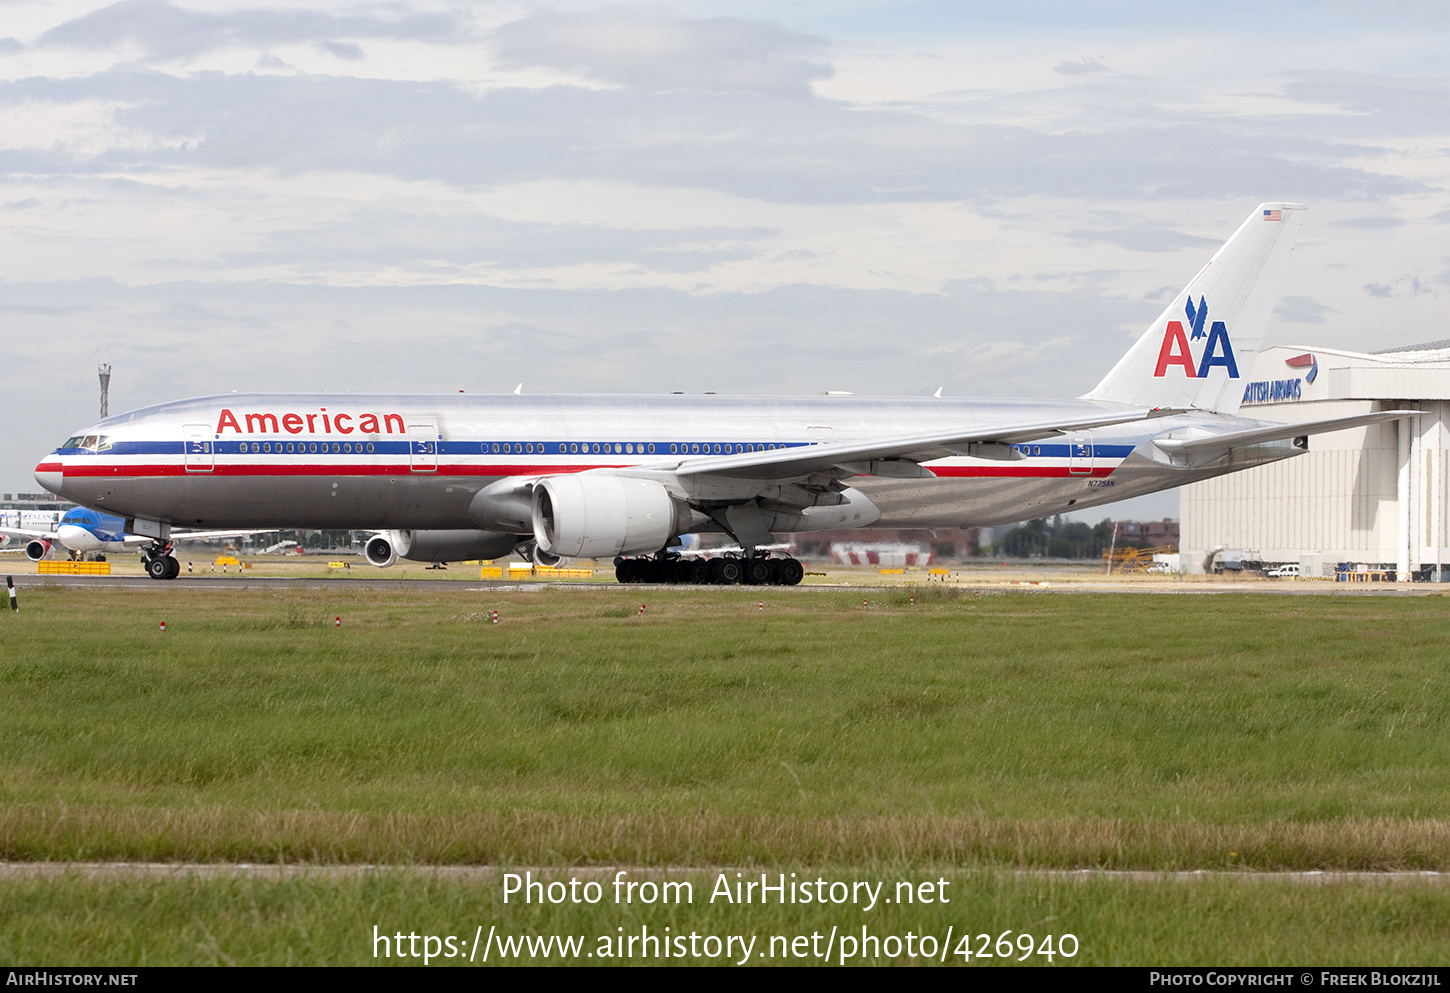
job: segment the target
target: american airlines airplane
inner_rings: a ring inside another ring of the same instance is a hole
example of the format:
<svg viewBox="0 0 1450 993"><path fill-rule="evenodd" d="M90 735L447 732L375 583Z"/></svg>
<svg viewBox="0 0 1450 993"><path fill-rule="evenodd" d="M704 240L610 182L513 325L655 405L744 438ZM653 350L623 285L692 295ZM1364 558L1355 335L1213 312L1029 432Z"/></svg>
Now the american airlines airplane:
<svg viewBox="0 0 1450 993"><path fill-rule="evenodd" d="M1260 344L1305 207L1289 203L1260 204L1092 391L1074 400L1006 399L558 395L232 394L169 402L107 418L85 427L36 466L36 479L50 492L125 519L125 532L147 537L147 572L158 580L175 576L171 547L175 527L374 529L365 554L374 565L499 557L518 549L544 565L570 558L613 558L620 581L798 583L804 573L798 560L770 555L775 533L858 527L951 528L998 525L1108 503L1301 454L1309 435L1411 415L1397 410L1289 426L1235 416ZM671 552L682 534L723 531L741 551L707 561Z"/></svg>

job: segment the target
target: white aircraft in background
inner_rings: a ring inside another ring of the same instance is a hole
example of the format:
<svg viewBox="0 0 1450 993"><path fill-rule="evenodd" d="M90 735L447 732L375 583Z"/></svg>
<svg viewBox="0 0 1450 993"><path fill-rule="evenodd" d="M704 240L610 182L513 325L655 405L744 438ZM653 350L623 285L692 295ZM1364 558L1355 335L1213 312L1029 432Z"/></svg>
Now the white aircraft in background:
<svg viewBox="0 0 1450 993"><path fill-rule="evenodd" d="M138 552L151 546L154 540L148 537L125 534L123 518L79 507L54 516L54 527L33 527L38 522L28 517L21 522L32 527L9 527L7 522L0 524L0 547L6 547L12 539L24 540L27 557L32 561L41 561L57 545L74 554ZM261 533L254 529L214 531L176 531L170 537L171 542L190 540L207 540ZM179 562L175 567L179 574ZM170 562L177 562L172 556Z"/></svg>
<svg viewBox="0 0 1450 993"><path fill-rule="evenodd" d="M168 546L176 527L379 529L365 544L368 560L385 567L400 556L428 562L496 557L518 549L545 564L573 557L614 558L621 581L698 581L694 561L669 552L684 533L724 532L742 551L711 560L709 581L795 584L803 574L799 561L768 555L775 533L847 528L956 528L998 525L1108 503L1301 454L1310 435L1415 415L1397 410L1289 425L1236 416L1245 388L1240 373L1253 365L1304 210L1294 203L1265 203L1253 212L1094 389L1076 400L816 397L326 394L229 394L160 404L96 422L40 461L35 478L50 492L124 518L126 533L149 537L148 570L156 579L174 575Z"/></svg>

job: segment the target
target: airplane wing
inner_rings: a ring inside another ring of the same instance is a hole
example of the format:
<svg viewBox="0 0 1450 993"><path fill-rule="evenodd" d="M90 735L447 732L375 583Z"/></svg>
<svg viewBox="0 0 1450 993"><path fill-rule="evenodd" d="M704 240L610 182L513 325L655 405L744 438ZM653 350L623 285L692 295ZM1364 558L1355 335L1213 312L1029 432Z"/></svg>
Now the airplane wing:
<svg viewBox="0 0 1450 993"><path fill-rule="evenodd" d="M173 530L169 536L172 542L194 540L212 540L229 537L235 537L276 532L282 529L274 528L264 529L226 530L208 531L189 531L179 532Z"/></svg>
<svg viewBox="0 0 1450 993"><path fill-rule="evenodd" d="M1169 413L1140 408L1128 412L1023 424L1003 424L966 431L875 439L865 442L817 444L769 451L686 459L671 467L680 475L709 475L757 479L783 479L819 473L838 476L871 474L888 475L923 475L918 463L947 457L966 456L1003 460L1019 458L1010 445L1067 433L1140 420Z"/></svg>
<svg viewBox="0 0 1450 993"><path fill-rule="evenodd" d="M57 532L53 530L47 531L0 527L0 534L15 536L29 539L36 538L52 541L58 540Z"/></svg>
<svg viewBox="0 0 1450 993"><path fill-rule="evenodd" d="M1423 412L1416 410L1391 410L1338 418L1292 424L1284 424L1229 433L1185 439L1159 439L1154 443L1160 448L1171 453L1190 455L1214 451L1221 451L1252 444L1290 439L1416 416Z"/></svg>

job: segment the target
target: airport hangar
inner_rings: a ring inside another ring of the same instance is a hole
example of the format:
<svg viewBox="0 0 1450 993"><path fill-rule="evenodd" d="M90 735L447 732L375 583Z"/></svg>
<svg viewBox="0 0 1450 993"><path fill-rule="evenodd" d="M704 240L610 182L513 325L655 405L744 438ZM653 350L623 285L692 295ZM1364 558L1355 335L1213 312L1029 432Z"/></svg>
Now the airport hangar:
<svg viewBox="0 0 1450 993"><path fill-rule="evenodd" d="M1181 565L1191 573L1204 573L1214 549L1271 564L1298 563L1302 576L1333 577L1343 562L1358 574L1393 571L1394 578L1450 581L1450 406L1450 339L1372 353L1275 345L1260 352L1246 386L1241 416L1288 423L1391 409L1421 409L1422 416L1313 437L1307 454L1186 486L1181 493Z"/></svg>

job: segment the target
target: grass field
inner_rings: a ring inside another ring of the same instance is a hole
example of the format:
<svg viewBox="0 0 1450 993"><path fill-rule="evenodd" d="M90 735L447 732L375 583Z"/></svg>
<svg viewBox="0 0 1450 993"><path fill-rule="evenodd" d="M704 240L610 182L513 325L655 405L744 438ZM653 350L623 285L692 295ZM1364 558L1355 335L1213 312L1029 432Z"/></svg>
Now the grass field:
<svg viewBox="0 0 1450 993"><path fill-rule="evenodd" d="M1008 965L1419 965L1444 963L1450 917L1444 887L1421 885L1306 886L1279 882L1159 882L1018 880L1000 874L945 872L951 903L912 907L880 906L867 913L851 907L710 905L708 877L694 876L696 900L687 906L504 906L500 887L379 872L359 879L263 881L254 879L94 881L79 877L0 886L0 958L8 963L93 962L148 964L305 965L422 965L420 942L405 960L374 940L374 934L453 935L462 954L433 958L428 966L536 963L625 964L717 964L728 959L698 946L695 958L651 956L638 944L629 958L601 959L599 938L633 935L755 936L750 958L743 961L738 943L728 960L745 964L939 963L996 967ZM578 955L505 953L494 943L488 960L467 957L480 925L511 938L573 935L583 939ZM936 955L907 954L906 935L932 937ZM838 940L828 961L823 954L832 927L858 941L854 950ZM861 944L862 928L879 941L895 935L898 946ZM820 934L817 943L794 946L794 938ZM864 879L858 870L837 872L833 878ZM1022 935L1032 935L1032 953L1023 951ZM1004 930L1011 949L995 946Z"/></svg>
<svg viewBox="0 0 1450 993"><path fill-rule="evenodd" d="M934 586L869 594L804 590L586 588L501 593L446 586L432 592L49 588L25 591L21 613L0 619L0 858L14 860L238 861L327 863L819 867L847 875L886 866L915 875L966 868L1450 869L1450 737L1447 733L1449 598L979 594ZM1364 932L1356 956L1450 947L1450 900L1437 890L1306 889L1284 889L1302 917ZM294 882L122 883L77 880L4 886L5 918L37 900L102 923L105 886L124 886L155 901L297 900ZM1149 950L1129 924L1140 907L1164 928L1179 914L1247 913L1239 891L1099 884L1068 890L1120 923L1096 947ZM245 960L274 960L291 925L247 931ZM991 900L1031 900L1038 884L998 881ZM389 900L429 899L421 882L393 880ZM318 888L356 910L373 889ZM1023 930L1039 917L1013 911L992 925ZM455 897L484 915L490 892ZM98 944L131 961L119 937Z"/></svg>

